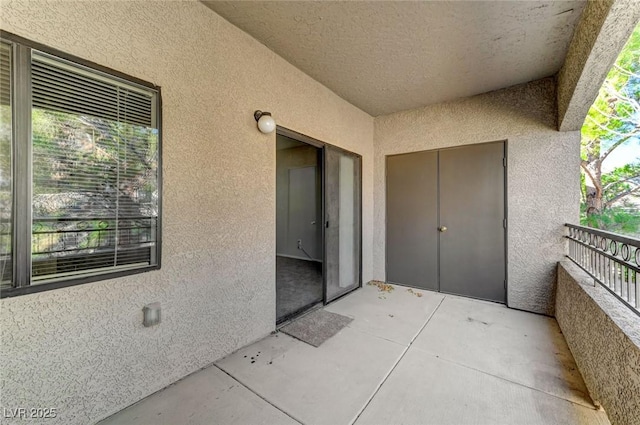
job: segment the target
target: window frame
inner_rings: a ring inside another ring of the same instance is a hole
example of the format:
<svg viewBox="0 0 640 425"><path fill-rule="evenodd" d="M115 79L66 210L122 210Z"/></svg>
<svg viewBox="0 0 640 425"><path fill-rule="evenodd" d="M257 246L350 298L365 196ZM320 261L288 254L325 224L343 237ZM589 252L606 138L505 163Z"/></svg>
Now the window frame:
<svg viewBox="0 0 640 425"><path fill-rule="evenodd" d="M133 275L161 269L162 251L162 133L162 99L160 87L138 78L21 37L0 29L0 40L12 44L11 91L12 131L12 185L13 191L12 214L12 262L13 272L12 287L0 288L0 299ZM34 50L53 56L95 74L156 93L155 116L158 134L157 147L157 192L158 190L156 241L155 250L156 264L135 268L111 271L93 275L85 275L52 281L33 284L31 255L33 202L32 192L33 176L32 170L31 73L31 54Z"/></svg>

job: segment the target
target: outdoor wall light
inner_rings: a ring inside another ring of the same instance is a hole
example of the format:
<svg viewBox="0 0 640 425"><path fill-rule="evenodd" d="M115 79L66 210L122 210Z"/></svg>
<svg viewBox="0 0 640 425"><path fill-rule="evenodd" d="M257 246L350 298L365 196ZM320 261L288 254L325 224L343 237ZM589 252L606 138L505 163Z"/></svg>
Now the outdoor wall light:
<svg viewBox="0 0 640 425"><path fill-rule="evenodd" d="M264 112L257 109L254 113L254 117L257 122L258 128L261 132L267 134L272 132L276 129L276 124L270 112Z"/></svg>

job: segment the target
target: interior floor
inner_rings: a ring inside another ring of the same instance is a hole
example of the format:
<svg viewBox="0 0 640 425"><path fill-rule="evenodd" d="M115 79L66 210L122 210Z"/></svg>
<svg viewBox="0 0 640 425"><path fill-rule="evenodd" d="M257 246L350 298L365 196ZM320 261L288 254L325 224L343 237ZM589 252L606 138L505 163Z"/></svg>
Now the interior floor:
<svg viewBox="0 0 640 425"><path fill-rule="evenodd" d="M279 322L306 307L323 300L322 291L323 282L322 275L322 263L317 261L305 260L279 256L276 256L276 315Z"/></svg>

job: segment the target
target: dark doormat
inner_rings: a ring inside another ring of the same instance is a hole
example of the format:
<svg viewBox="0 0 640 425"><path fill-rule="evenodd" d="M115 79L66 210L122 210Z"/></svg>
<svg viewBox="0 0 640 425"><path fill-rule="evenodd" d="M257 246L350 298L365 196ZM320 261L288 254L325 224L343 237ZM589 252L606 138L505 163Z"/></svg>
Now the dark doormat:
<svg viewBox="0 0 640 425"><path fill-rule="evenodd" d="M309 344L315 347L319 347L324 342L333 336L350 323L353 319L345 316L319 309L302 317L287 325L281 328L281 331L293 337Z"/></svg>

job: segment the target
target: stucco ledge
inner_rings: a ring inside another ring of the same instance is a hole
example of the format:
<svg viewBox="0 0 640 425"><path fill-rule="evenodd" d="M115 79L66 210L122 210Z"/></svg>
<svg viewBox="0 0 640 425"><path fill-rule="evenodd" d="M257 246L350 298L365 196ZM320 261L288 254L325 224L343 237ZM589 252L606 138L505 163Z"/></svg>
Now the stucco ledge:
<svg viewBox="0 0 640 425"><path fill-rule="evenodd" d="M594 285L594 279L569 260L563 260L558 265L558 276L556 300L556 318L592 398L596 404L604 407L613 425L640 424L640 317L620 302L604 288L599 285Z"/></svg>

